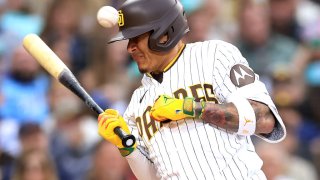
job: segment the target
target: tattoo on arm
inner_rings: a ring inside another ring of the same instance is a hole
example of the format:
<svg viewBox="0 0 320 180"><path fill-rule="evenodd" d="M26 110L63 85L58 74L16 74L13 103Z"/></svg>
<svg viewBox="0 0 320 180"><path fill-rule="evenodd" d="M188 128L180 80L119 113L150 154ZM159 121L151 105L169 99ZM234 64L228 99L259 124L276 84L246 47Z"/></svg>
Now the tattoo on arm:
<svg viewBox="0 0 320 180"><path fill-rule="evenodd" d="M203 111L202 112L201 117L205 122L218 127L225 129L229 131L236 132L238 131L239 123L239 116L236 108L233 103L219 104L209 103L207 102ZM255 113L257 123L256 126L256 132L257 134L262 133L270 133L273 129L275 122L276 121L274 116L266 105L259 102L249 100L249 101L253 108Z"/></svg>
<svg viewBox="0 0 320 180"><path fill-rule="evenodd" d="M231 130L233 132L237 132L239 124L239 122L237 110L233 104L232 103L222 104L207 103L204 110L202 114L202 119L206 122L212 125L214 125L227 130Z"/></svg>
<svg viewBox="0 0 320 180"><path fill-rule="evenodd" d="M255 101L251 101L251 100L249 101L253 108L254 109L257 123L256 124L256 129L255 133L258 134L266 134L271 133L274 127L276 122L276 118L275 117L267 105Z"/></svg>

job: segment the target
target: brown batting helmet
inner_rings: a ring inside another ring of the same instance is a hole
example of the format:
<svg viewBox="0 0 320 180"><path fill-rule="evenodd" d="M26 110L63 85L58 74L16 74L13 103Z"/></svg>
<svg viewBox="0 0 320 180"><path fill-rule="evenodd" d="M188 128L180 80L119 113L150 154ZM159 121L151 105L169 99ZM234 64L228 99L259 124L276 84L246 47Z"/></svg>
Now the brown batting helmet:
<svg viewBox="0 0 320 180"><path fill-rule="evenodd" d="M119 9L119 33L108 42L110 43L127 39L133 38L147 32L151 32L148 43L149 48L155 51L165 51L169 50L174 47L183 36L183 35L189 31L189 29L183 7L179 0L128 0L122 4ZM164 35L168 35L168 41L164 43L160 43L159 40Z"/></svg>

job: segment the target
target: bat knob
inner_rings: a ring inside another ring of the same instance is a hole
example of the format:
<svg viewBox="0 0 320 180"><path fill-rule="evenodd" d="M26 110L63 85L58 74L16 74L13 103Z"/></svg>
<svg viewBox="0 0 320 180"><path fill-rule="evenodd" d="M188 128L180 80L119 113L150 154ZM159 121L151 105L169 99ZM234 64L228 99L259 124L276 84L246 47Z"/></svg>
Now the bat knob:
<svg viewBox="0 0 320 180"><path fill-rule="evenodd" d="M122 140L122 145L125 147L132 147L135 143L136 140L134 136L132 135L126 135Z"/></svg>
<svg viewBox="0 0 320 180"><path fill-rule="evenodd" d="M117 134L122 141L122 145L127 148L131 147L135 144L136 140L134 136L131 134L125 134L127 133L123 131L120 127L116 127L114 130L115 134Z"/></svg>

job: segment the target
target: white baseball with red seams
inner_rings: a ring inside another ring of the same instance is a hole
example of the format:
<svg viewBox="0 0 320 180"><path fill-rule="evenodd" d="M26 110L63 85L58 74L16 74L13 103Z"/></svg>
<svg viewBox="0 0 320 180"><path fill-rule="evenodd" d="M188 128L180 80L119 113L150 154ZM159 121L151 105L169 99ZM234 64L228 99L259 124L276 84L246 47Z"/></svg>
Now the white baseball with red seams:
<svg viewBox="0 0 320 180"><path fill-rule="evenodd" d="M119 17L118 11L115 8L111 6L104 6L100 8L97 13L97 19L100 25L106 28L111 28L117 25Z"/></svg>

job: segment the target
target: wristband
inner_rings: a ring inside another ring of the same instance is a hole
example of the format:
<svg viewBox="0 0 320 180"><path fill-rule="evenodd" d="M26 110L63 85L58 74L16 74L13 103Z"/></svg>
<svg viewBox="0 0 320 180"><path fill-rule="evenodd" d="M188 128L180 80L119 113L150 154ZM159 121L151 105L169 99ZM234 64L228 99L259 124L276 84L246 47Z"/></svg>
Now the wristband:
<svg viewBox="0 0 320 180"><path fill-rule="evenodd" d="M123 157L127 156L132 153L135 149L134 147L124 148L126 147L122 148L119 148L119 150L121 154Z"/></svg>
<svg viewBox="0 0 320 180"><path fill-rule="evenodd" d="M202 100L199 102L195 102L193 97L187 97L184 99L183 108L183 113L189 115L193 117L200 118L201 118L203 112L206 104L206 102Z"/></svg>
<svg viewBox="0 0 320 180"><path fill-rule="evenodd" d="M192 97L187 97L184 99L183 106L183 113L190 116L194 116L195 114L194 108L195 109L194 105L195 107L194 102L194 98Z"/></svg>
<svg viewBox="0 0 320 180"><path fill-rule="evenodd" d="M239 126L237 134L242 135L252 135L255 133L256 125L256 118L255 113L251 105L247 99L240 96L233 96L230 98L228 98L228 102L232 102L235 106L238 112L239 118Z"/></svg>

